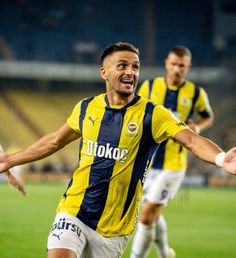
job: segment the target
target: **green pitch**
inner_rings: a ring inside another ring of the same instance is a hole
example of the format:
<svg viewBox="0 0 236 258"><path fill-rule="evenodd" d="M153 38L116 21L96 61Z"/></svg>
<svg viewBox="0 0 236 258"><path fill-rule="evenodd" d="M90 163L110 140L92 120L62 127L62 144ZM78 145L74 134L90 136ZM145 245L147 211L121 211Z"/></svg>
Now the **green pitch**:
<svg viewBox="0 0 236 258"><path fill-rule="evenodd" d="M165 211L165 215L168 223L170 243L177 253L177 257L184 258L231 258L236 257L236 207L235 203L236 197L236 189L215 189L217 188L191 189L185 188L180 191L176 197ZM55 215L55 209L60 198L66 187L65 185L54 185L44 184L26 185L29 194L26 198L22 196L14 189L9 188L7 184L0 184L0 258L41 258L46 257L46 246L47 236ZM128 258L131 244L130 243L122 258ZM149 258L156 257L153 246Z"/></svg>

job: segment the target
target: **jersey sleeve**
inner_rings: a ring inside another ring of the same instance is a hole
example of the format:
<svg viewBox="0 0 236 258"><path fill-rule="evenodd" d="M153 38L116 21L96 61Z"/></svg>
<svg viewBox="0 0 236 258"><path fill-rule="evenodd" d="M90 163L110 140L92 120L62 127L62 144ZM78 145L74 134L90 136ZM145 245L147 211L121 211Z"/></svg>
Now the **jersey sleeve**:
<svg viewBox="0 0 236 258"><path fill-rule="evenodd" d="M72 112L68 118L67 119L67 123L70 128L79 133L81 133L81 130L79 126L79 120L81 108L81 100L80 102L76 104Z"/></svg>
<svg viewBox="0 0 236 258"><path fill-rule="evenodd" d="M152 131L154 140L158 143L159 143L168 138L174 138L175 135L181 130L189 128L185 123L177 119L173 113L171 111L160 105L159 105L155 107L152 119Z"/></svg>
<svg viewBox="0 0 236 258"><path fill-rule="evenodd" d="M145 80L141 85L138 92L138 95L142 96L146 98L149 98L149 80Z"/></svg>
<svg viewBox="0 0 236 258"><path fill-rule="evenodd" d="M194 106L194 110L202 117L210 117L212 114L212 109L210 105L208 97L206 91L202 88L200 88L200 91L199 96Z"/></svg>

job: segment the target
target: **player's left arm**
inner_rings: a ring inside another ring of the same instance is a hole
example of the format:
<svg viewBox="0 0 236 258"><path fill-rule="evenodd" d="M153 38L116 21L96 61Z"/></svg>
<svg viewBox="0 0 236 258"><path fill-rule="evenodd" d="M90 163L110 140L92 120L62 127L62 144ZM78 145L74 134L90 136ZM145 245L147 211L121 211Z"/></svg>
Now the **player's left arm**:
<svg viewBox="0 0 236 258"><path fill-rule="evenodd" d="M13 187L17 189L25 196L27 195L27 193L23 184L19 179L12 174L10 170L8 170L4 173L6 177L9 184L13 186Z"/></svg>
<svg viewBox="0 0 236 258"><path fill-rule="evenodd" d="M191 120L193 119L189 119L187 122L188 126L197 133L199 134L203 131L207 129L213 125L214 119L214 114L209 102L208 96L206 92L203 88L200 88L200 93L198 98L194 106L194 111L199 114L199 119L196 121Z"/></svg>
<svg viewBox="0 0 236 258"><path fill-rule="evenodd" d="M201 159L213 164L217 164L219 166L224 168L224 170L232 174L236 175L236 146L231 149L226 153L224 153L222 149L217 145L213 142L208 139L197 134L191 130L189 129L184 129L180 131L175 135L174 140L192 152Z"/></svg>

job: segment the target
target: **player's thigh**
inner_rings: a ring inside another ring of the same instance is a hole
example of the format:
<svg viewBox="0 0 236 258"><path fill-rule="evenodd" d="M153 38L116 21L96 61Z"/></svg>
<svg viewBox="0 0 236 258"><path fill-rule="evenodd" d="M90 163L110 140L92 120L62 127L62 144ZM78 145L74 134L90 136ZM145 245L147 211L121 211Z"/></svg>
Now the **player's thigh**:
<svg viewBox="0 0 236 258"><path fill-rule="evenodd" d="M53 258L72 258L77 257L75 258L83 257L84 251L87 245L87 240L83 231L80 226L79 221L76 217L65 213L58 213L53 224L52 228L48 237L47 250L48 248L48 257Z"/></svg>
<svg viewBox="0 0 236 258"><path fill-rule="evenodd" d="M47 254L47 258L77 258L77 256L75 252L71 250L62 248L54 248L56 249L52 249L48 250Z"/></svg>
<svg viewBox="0 0 236 258"><path fill-rule="evenodd" d="M122 254L127 245L130 238L130 235L119 236L109 237L105 237L99 234L95 231L94 231L92 236L93 236L89 241L88 247L86 248L88 253L88 258L96 258L100 257L105 258L117 258L121 257Z"/></svg>

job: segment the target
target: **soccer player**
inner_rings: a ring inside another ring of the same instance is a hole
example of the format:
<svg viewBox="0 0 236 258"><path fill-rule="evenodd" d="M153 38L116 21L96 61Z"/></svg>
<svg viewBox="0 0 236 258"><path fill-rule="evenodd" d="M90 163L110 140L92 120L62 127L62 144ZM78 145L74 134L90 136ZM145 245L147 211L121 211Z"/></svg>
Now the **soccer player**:
<svg viewBox="0 0 236 258"><path fill-rule="evenodd" d="M236 174L236 146L226 153L210 140L200 136L193 131L183 122L174 117L170 111L161 106L155 105L146 99L135 94L135 90L138 82L140 66L138 49L130 44L121 42L112 45L105 49L101 56L101 64L100 73L105 82L106 88L106 93L79 101L63 126L54 132L43 137L27 148L12 154L0 153L0 171L5 171L11 167L41 159L54 153L76 139L81 138L80 143L79 166L74 172L71 180L58 205L57 214L48 238L48 258L76 258L83 257L94 258L101 257L105 258L120 257L127 244L137 222L141 199L143 180L146 170L158 144L167 138L172 138L204 160L222 167L230 173Z"/></svg>
<svg viewBox="0 0 236 258"><path fill-rule="evenodd" d="M143 202L144 202L132 248L131 255L132 258L145 257L153 240L157 247L158 257L163 258L170 257L174 257L174 251L169 249L167 233L167 226L164 218L161 214L162 208L167 205L168 201L174 197L178 190L184 178L187 165L187 150L171 139L167 139L161 143L155 153L151 168L147 174L146 180L144 186ZM212 125L213 121L213 113L209 103L207 95L203 88L198 87L193 83L189 81L185 78L191 67L191 53L189 49L183 46L176 46L170 50L165 61L165 65L166 73L165 77L157 77L152 80L147 80L140 86L139 95L148 98L156 104L161 104L173 112L178 119L185 122L198 134ZM199 119L194 123L192 117L195 111L199 115Z"/></svg>

